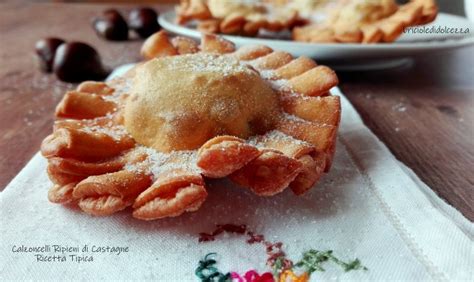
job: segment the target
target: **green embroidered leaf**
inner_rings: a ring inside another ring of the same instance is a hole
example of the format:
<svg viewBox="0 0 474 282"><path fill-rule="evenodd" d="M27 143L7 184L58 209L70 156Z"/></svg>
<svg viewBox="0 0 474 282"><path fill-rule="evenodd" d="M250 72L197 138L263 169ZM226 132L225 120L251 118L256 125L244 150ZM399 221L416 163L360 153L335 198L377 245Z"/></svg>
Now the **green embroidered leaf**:
<svg viewBox="0 0 474 282"><path fill-rule="evenodd" d="M225 274L221 273L214 265L218 262L210 257L217 255L214 253L208 253L204 258L204 260L200 260L198 266L195 271L195 275L203 282L231 282L231 278L230 273Z"/></svg>
<svg viewBox="0 0 474 282"><path fill-rule="evenodd" d="M346 272L352 270L360 270L358 269L368 270L368 268L362 265L359 259L355 259L355 260L350 262L345 265L345 270Z"/></svg>
<svg viewBox="0 0 474 282"><path fill-rule="evenodd" d="M339 265L347 272L353 270L369 270L364 266L363 266L358 258L352 261L345 262L335 257L332 250L324 251L312 250L303 253L303 258L295 264L296 267L300 267L310 274L316 271L326 271L322 266L323 262L331 261Z"/></svg>
<svg viewBox="0 0 474 282"><path fill-rule="evenodd" d="M274 277L279 277L281 270L283 266L283 257L278 257L277 259L276 257L274 264L273 263L273 268L272 272Z"/></svg>

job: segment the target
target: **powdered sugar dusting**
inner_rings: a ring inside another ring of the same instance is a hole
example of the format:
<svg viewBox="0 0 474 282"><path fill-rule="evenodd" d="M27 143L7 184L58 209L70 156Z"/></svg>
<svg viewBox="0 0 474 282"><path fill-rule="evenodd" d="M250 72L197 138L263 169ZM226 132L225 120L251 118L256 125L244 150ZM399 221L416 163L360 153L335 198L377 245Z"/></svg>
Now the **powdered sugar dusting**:
<svg viewBox="0 0 474 282"><path fill-rule="evenodd" d="M225 76L240 72L246 72L250 73L254 71L246 65L241 63L237 60L228 56L221 56L213 54L200 53L198 54L190 54L177 56L172 58L167 66L169 68L174 71L181 71L204 72L217 72Z"/></svg>
<svg viewBox="0 0 474 282"><path fill-rule="evenodd" d="M273 70L259 70L259 72L262 78L266 79L269 80L267 79L272 79L276 77L276 75L275 75Z"/></svg>
<svg viewBox="0 0 474 282"><path fill-rule="evenodd" d="M148 147L140 146L135 149L139 155L140 153L148 155L144 161L136 163L127 163L124 168L129 171L138 172L143 172L151 174L154 181L165 172L168 176L172 176L174 171L178 169L187 171L188 173L200 174L201 172L197 165L197 151L175 151L168 153L160 152Z"/></svg>
<svg viewBox="0 0 474 282"><path fill-rule="evenodd" d="M125 94L129 94L131 90L132 86L132 84L131 79L121 78L117 78L107 83L111 86L110 87L114 88L114 92L110 95L105 95L101 97L106 101L110 101L119 104L120 102L121 97Z"/></svg>
<svg viewBox="0 0 474 282"><path fill-rule="evenodd" d="M282 91L286 91L292 93L294 93L294 91L291 86L288 80L282 79L278 80L271 80L270 83L271 84L273 89Z"/></svg>
<svg viewBox="0 0 474 282"><path fill-rule="evenodd" d="M302 122L307 123L307 121L301 118L294 115L289 114L285 112L284 111L283 116L284 118L288 120L298 122Z"/></svg>
<svg viewBox="0 0 474 282"><path fill-rule="evenodd" d="M286 79L278 79L278 76L275 74L274 70L263 70L256 68L258 71L261 77L269 83L272 88L273 89L277 91L283 91L287 92L294 93L294 91L291 86L288 80ZM254 68L255 68L254 64L252 63L256 60L248 62L248 64Z"/></svg>
<svg viewBox="0 0 474 282"><path fill-rule="evenodd" d="M83 127L81 130L88 133L97 134L104 134L112 138L117 141L120 141L123 137L128 136L128 133L124 126L120 125L112 125L112 122L110 121L109 125L105 126L94 125L90 126Z"/></svg>
<svg viewBox="0 0 474 282"><path fill-rule="evenodd" d="M295 138L284 133L278 130L272 130L263 135L252 136L252 137L247 140L247 143L256 147L260 149L264 149L266 146L264 145L270 141L284 141L285 143L289 142L291 143L309 146L313 146L311 144L302 140L296 139Z"/></svg>

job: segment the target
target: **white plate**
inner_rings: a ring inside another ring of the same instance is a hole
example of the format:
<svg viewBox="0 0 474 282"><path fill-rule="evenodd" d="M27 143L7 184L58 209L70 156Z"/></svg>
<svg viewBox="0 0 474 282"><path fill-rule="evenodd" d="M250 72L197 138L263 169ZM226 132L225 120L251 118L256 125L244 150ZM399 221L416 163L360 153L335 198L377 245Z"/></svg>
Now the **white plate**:
<svg viewBox="0 0 474 282"><path fill-rule="evenodd" d="M376 59L399 58L430 52L451 49L474 45L474 24L462 17L440 13L437 18L436 21L425 27L445 28L443 27L469 29L469 34L419 34L411 34L405 33L395 43L367 44L329 44L294 42L296 41L223 35L226 38L232 41L238 46L250 44L262 44L267 45L276 50L283 50L291 53L295 56L306 56L322 60L335 61L333 60ZM174 33L194 38L200 38L200 32L189 26L182 26L175 24L175 11L162 14L159 18L160 25L167 30Z"/></svg>

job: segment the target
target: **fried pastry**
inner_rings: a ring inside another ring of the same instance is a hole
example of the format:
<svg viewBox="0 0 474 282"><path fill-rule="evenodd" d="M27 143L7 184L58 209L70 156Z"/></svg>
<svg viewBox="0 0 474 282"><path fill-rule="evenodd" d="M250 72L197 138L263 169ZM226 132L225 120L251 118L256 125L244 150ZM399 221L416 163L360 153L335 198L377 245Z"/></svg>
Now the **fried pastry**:
<svg viewBox="0 0 474 282"><path fill-rule="evenodd" d="M259 30L263 29L274 32L278 32L286 29L290 29L296 26L304 24L306 21L298 16L298 12L294 9L287 9L276 5L272 5L266 1L253 1L239 0L233 1L211 0L182 0L180 5L176 9L178 24L184 24L192 20L199 20L197 27L200 31L205 32L252 36L258 35Z"/></svg>
<svg viewBox="0 0 474 282"><path fill-rule="evenodd" d="M402 34L404 29L410 26L426 24L434 20L437 14L437 7L434 0L411 0L402 5L398 5L395 0L338 0L325 7L321 16L321 11L315 10L312 17L319 19L312 21L309 25L302 27L296 27L293 31L293 39L297 41L315 42L369 43L384 42L393 42Z"/></svg>
<svg viewBox="0 0 474 282"><path fill-rule="evenodd" d="M433 21L436 17L438 9L435 0L410 0L406 3L401 5L397 4L396 0L267 0L251 1L240 0L232 1L210 0L183 0L177 10L177 19L179 24L184 24L191 20L199 20L197 28L203 32L256 36L260 30L277 31L292 30L292 38L296 41L330 43L334 42L347 43L370 43L395 41L402 33L406 27L425 24Z"/></svg>
<svg viewBox="0 0 474 282"><path fill-rule="evenodd" d="M170 38L163 30L149 37L142 47L142 54L149 60L139 64L126 74L108 82L84 82L74 91L67 93L57 107L53 133L44 139L40 150L48 160L48 174L54 184L47 195L51 202L76 204L85 212L94 215L109 215L130 207L135 218L149 220L175 216L197 210L207 198L206 179L225 177L260 196L270 196L282 192L288 187L297 195L307 192L330 167L335 148L337 130L340 120L340 97L329 95L329 89L339 83L333 71L305 57L294 58L288 53L275 51L265 46L246 46L236 50L231 42L210 34L205 34L200 44L183 37Z"/></svg>

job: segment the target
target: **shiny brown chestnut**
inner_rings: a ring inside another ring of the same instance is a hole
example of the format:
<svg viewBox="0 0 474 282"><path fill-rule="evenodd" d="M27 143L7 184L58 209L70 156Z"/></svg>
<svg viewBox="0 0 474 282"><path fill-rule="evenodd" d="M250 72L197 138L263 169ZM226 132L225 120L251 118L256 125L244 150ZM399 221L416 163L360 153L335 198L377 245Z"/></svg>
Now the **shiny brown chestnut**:
<svg viewBox="0 0 474 282"><path fill-rule="evenodd" d="M109 9L104 11L100 17L94 19L93 23L93 27L97 34L102 37L109 40L118 41L128 40L129 31L128 24L122 16L117 10L113 9Z"/></svg>
<svg viewBox="0 0 474 282"><path fill-rule="evenodd" d="M54 72L60 80L67 82L78 82L88 80L102 80L110 73L103 65L97 51L88 44L80 42L70 42L61 45L57 50L54 58L53 69Z"/></svg>
<svg viewBox="0 0 474 282"><path fill-rule="evenodd" d="M45 72L51 72L52 70L53 61L55 56L56 51L59 46L65 42L65 41L59 38L50 37L43 39L37 41L35 45L35 51L37 56L40 69Z"/></svg>
<svg viewBox="0 0 474 282"><path fill-rule="evenodd" d="M130 28L136 32L140 37L144 38L148 37L160 29L157 19L158 15L156 11L151 8L145 8L138 8L131 11L129 15L129 24Z"/></svg>

